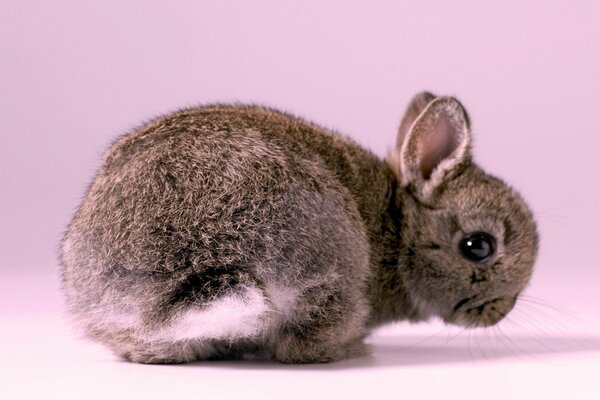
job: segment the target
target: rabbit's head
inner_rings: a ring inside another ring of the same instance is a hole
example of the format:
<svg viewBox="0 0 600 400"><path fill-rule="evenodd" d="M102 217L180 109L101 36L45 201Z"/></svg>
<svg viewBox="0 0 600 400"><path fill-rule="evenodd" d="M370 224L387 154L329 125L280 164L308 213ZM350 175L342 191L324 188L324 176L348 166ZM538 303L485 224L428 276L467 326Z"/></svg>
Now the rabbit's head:
<svg viewBox="0 0 600 400"><path fill-rule="evenodd" d="M388 160L397 174L403 188L402 202L401 237L403 255L399 273L413 302L423 317L437 315L447 322L469 326L490 326L501 320L513 307L519 295L530 279L538 245L538 237L532 214L520 196L502 181L489 175L471 161L471 136L468 116L459 101L450 97L436 97L429 93L421 93L413 99L401 124L396 148Z"/></svg>

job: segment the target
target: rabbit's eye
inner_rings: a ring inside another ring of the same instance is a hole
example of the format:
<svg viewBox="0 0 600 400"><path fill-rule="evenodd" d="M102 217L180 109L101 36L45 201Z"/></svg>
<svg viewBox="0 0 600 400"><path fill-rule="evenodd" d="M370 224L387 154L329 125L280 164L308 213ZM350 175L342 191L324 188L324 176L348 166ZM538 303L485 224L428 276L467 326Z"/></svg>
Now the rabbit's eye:
<svg viewBox="0 0 600 400"><path fill-rule="evenodd" d="M483 232L476 232L468 234L460 241L459 246L461 252L464 257L472 261L481 262L489 258L494 253L496 245L495 240L490 234Z"/></svg>

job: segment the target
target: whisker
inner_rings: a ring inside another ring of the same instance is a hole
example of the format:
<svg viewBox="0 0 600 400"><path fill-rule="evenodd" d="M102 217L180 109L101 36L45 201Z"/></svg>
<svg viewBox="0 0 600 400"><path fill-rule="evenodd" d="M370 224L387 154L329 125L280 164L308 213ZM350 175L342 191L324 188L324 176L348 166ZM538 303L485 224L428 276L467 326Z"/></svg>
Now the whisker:
<svg viewBox="0 0 600 400"><path fill-rule="evenodd" d="M522 300L526 302L538 304L539 305L548 308L552 310L573 318L577 318L572 312L567 310L551 304L547 301L541 298L536 297L529 295L520 295L518 300Z"/></svg>
<svg viewBox="0 0 600 400"><path fill-rule="evenodd" d="M554 334L565 335L567 332L563 329L565 328L559 324L561 323L555 324L550 323L543 319L539 315L539 310L532 308L528 308L527 306L523 306L513 311L518 315L523 315L529 324L541 333L546 335L550 334Z"/></svg>
<svg viewBox="0 0 600 400"><path fill-rule="evenodd" d="M496 325L494 327L495 331L498 335L498 336L502 341L502 345L514 356L518 356L518 355L512 347L512 342L507 336L499 327L500 326Z"/></svg>
<svg viewBox="0 0 600 400"><path fill-rule="evenodd" d="M547 334L548 332L556 335L560 338L564 339L568 339L570 343L576 344L579 349L592 348L593 344L588 340L580 336L578 333L568 329L569 328L559 325L549 325L554 329L549 329L547 325L544 325L541 330L539 327L540 320L537 315L530 315L528 310L522 309L518 311L529 318L530 322L534 322L540 331Z"/></svg>
<svg viewBox="0 0 600 400"><path fill-rule="evenodd" d="M459 336L469 328L468 326L464 326L455 334L451 337L447 338L446 344L447 344L452 340ZM450 333L450 330L449 331Z"/></svg>
<svg viewBox="0 0 600 400"><path fill-rule="evenodd" d="M467 332L467 348L470 358L471 361L474 361L474 359L470 346L470 338L471 332L469 329Z"/></svg>
<svg viewBox="0 0 600 400"><path fill-rule="evenodd" d="M566 217L563 219L558 218L554 216L542 215L536 215L536 219L541 220L548 220L570 229L577 229L575 225L574 224L577 220L573 218L568 218Z"/></svg>
<svg viewBox="0 0 600 400"><path fill-rule="evenodd" d="M513 320L512 319L508 321L515 326L514 327L518 329L520 335L521 334L522 335L527 339L533 342L546 350L554 352L556 349L545 343L543 340L536 336L531 334L531 332L526 329L519 324L518 324Z"/></svg>
<svg viewBox="0 0 600 400"><path fill-rule="evenodd" d="M443 333L448 330L447 327L443 327L443 328L436 332L432 334L428 335L428 336L408 345L404 346L405 348L409 348L416 347L425 343L439 336Z"/></svg>
<svg viewBox="0 0 600 400"><path fill-rule="evenodd" d="M498 326L493 326L492 334L493 334L495 349L496 347L496 352L498 355L501 354L501 347L503 344L502 339L498 332L497 327Z"/></svg>
<svg viewBox="0 0 600 400"><path fill-rule="evenodd" d="M539 361L541 361L541 359L540 358L535 356L534 354L527 351L520 346L507 335L504 332L500 326L498 326L498 329L509 341L521 354L515 354L518 356L526 355Z"/></svg>
<svg viewBox="0 0 600 400"><path fill-rule="evenodd" d="M526 316L529 319L537 321L539 324L543 324L545 329L553 328L549 330L562 335L570 335L575 334L570 326L565 325L561 319L549 313L533 304L522 303L515 311L519 312Z"/></svg>
<svg viewBox="0 0 600 400"><path fill-rule="evenodd" d="M481 339L480 341L482 335L485 335L485 330L482 332L480 329L479 331L475 333L475 337L479 350L482 355L484 359L489 360L489 357L485 350L485 346L482 346L481 341Z"/></svg>

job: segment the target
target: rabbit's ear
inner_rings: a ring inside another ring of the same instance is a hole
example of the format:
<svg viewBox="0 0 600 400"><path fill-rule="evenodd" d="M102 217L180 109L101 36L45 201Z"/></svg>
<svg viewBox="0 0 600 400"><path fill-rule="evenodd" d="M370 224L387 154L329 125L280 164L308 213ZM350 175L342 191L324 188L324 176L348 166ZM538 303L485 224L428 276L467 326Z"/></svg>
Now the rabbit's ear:
<svg viewBox="0 0 600 400"><path fill-rule="evenodd" d="M396 151L400 151L405 138L411 127L417 118L429 104L432 101L437 97L429 92L421 92L413 97L410 102L401 121L396 142Z"/></svg>
<svg viewBox="0 0 600 400"><path fill-rule="evenodd" d="M409 106L401 123L395 157L396 163L403 187L413 184L420 193L426 197L453 171L465 161L470 160L470 145L471 139L468 116L460 102L453 97L441 97L435 98L429 93L423 93L416 96Z"/></svg>

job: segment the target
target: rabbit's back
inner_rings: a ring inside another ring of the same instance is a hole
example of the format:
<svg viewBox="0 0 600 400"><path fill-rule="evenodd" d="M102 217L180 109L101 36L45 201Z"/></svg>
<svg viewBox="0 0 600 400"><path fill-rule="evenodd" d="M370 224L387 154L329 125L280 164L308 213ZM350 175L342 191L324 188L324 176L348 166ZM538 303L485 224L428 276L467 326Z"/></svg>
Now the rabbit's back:
<svg viewBox="0 0 600 400"><path fill-rule="evenodd" d="M234 292L246 299L254 297L252 312L272 311L271 325L246 331L270 330L284 318L301 321L333 293L344 292L360 310L368 274L369 255L366 231L355 199L323 155L314 150L329 152L332 158L352 153L343 148L359 148L347 140L285 115L257 108L214 107L186 111L156 120L117 141L106 154L103 165L87 193L64 239L63 254L64 276L71 308L89 332L118 328L135 329L139 326L167 325L173 316L185 309L210 305L216 298Z"/></svg>

